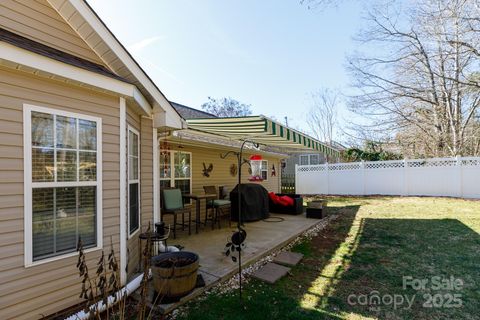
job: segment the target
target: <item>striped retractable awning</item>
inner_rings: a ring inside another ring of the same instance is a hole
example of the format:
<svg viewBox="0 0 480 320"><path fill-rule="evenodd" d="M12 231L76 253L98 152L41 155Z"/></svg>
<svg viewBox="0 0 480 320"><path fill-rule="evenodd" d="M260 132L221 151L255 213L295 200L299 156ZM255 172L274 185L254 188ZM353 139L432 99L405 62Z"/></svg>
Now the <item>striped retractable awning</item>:
<svg viewBox="0 0 480 320"><path fill-rule="evenodd" d="M213 118L187 119L188 128L208 133L219 135L238 140L248 139L268 146L293 149L302 149L308 151L314 151L321 152L328 155L339 156L339 151L318 141L304 134L280 124L264 116L247 116L245 117Z"/></svg>

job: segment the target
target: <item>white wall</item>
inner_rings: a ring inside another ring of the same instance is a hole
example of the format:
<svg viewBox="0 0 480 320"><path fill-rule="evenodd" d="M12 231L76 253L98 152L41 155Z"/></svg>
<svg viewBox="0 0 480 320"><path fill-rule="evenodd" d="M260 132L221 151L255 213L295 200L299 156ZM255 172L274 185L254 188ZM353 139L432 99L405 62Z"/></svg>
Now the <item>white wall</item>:
<svg viewBox="0 0 480 320"><path fill-rule="evenodd" d="M361 195L395 195L446 196L472 198L480 198L480 157L460 157L456 158L441 158L368 162L343 163L308 166L296 166L296 193L303 194Z"/></svg>

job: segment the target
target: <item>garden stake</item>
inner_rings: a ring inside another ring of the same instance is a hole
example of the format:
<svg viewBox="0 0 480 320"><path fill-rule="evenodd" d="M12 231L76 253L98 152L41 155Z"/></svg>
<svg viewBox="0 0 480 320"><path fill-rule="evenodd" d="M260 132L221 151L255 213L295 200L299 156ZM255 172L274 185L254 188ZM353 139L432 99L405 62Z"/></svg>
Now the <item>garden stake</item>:
<svg viewBox="0 0 480 320"><path fill-rule="evenodd" d="M242 247L246 238L247 232L242 228L241 205L241 172L242 165L249 162L242 157L243 149L246 143L252 143L257 149L259 146L259 144L249 140L244 140L240 148L240 152L236 152L230 151L223 155L219 155L223 160L231 153L237 155L238 167L238 209L237 230L232 236L230 241L226 244L226 253L227 257L231 253L238 252L238 265L239 287L239 292L240 304L243 304L242 293L242 263L241 257ZM237 261L236 257L232 254L231 258L233 262Z"/></svg>

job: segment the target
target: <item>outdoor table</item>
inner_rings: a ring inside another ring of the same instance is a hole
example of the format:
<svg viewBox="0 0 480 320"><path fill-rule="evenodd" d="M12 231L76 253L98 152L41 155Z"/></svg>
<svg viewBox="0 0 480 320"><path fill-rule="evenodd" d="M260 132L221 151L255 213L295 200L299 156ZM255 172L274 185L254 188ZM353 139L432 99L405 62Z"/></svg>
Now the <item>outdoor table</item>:
<svg viewBox="0 0 480 320"><path fill-rule="evenodd" d="M215 194L203 194L199 195L193 194L187 194L183 196L184 198L189 199L195 200L196 204L196 207L195 230L198 235L198 225L201 224L200 217L200 203L202 199L209 200L211 200L216 199L217 195Z"/></svg>

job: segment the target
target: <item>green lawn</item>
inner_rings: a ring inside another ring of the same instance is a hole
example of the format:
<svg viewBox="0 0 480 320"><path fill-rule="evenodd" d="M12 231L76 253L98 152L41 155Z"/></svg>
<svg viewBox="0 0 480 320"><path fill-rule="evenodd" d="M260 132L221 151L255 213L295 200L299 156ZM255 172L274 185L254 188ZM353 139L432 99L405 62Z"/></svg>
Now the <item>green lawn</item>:
<svg viewBox="0 0 480 320"><path fill-rule="evenodd" d="M328 214L335 214L339 217L317 236L296 246L293 250L305 254L302 263L292 269L292 273L272 286L253 280L246 285L244 304L239 305L237 291L225 294L211 294L189 304L180 319L377 319L480 319L480 202L454 199L426 198L378 198L329 198ZM445 287L451 282L453 276L454 288ZM412 289L412 283L420 286ZM404 276L407 285L404 289ZM375 297L381 297L380 303Z"/></svg>

